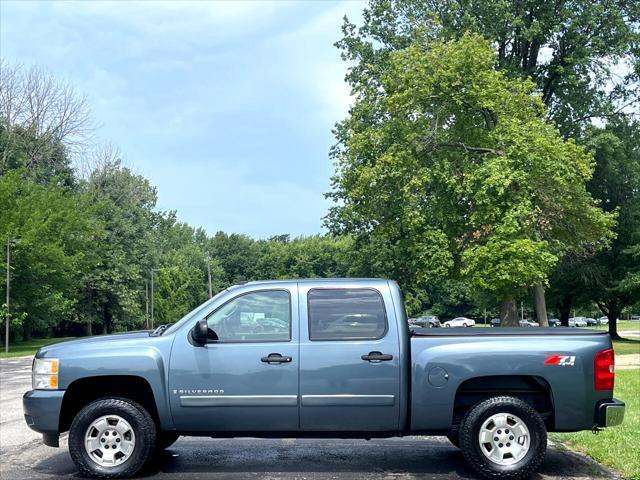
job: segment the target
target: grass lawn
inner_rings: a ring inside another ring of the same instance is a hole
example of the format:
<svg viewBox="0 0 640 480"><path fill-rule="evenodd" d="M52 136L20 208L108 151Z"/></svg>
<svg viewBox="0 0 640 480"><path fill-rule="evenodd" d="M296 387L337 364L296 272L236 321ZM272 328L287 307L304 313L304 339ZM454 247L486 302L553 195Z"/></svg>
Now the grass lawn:
<svg viewBox="0 0 640 480"><path fill-rule="evenodd" d="M36 339L26 342L15 343L9 345L9 352L5 354L4 347L4 342L0 353L0 358L17 357L17 356L34 355L39 348L43 346L52 344L67 340L73 339L75 337L65 337L61 338Z"/></svg>
<svg viewBox="0 0 640 480"><path fill-rule="evenodd" d="M626 354L640 353L640 338L634 339L629 338L625 339L612 341L614 345L614 350L617 355Z"/></svg>
<svg viewBox="0 0 640 480"><path fill-rule="evenodd" d="M575 449L585 453L596 460L622 473L625 478L640 480L640 413L640 369L616 371L615 396L626 403L626 409L624 423L619 426L606 429L595 435L590 432L564 433L557 433L551 434L552 440L564 442Z"/></svg>
<svg viewBox="0 0 640 480"><path fill-rule="evenodd" d="M634 321L622 320L618 322L617 327L618 332L631 331L640 331L640 322ZM584 328L603 330L608 330L608 325L596 325L598 326L585 327L581 327Z"/></svg>

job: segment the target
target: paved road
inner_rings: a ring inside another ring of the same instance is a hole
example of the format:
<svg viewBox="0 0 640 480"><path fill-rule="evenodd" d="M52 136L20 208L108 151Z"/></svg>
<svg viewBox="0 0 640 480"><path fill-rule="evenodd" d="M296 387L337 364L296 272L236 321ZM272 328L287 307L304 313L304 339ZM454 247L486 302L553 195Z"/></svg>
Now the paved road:
<svg viewBox="0 0 640 480"><path fill-rule="evenodd" d="M354 480L359 479L468 479L473 477L464 464L461 453L441 437L407 437L402 439L350 440L334 440L286 439L280 440L183 438L154 462L153 466L142 474L143 478L164 479L270 479ZM79 478L67 452L66 438L62 438L60 449L42 446L39 436L27 428L22 418L21 396L30 386L30 358L0 360L0 476L1 480L74 479ZM537 479L560 480L590 479L595 477L612 478L611 474L590 460L551 445Z"/></svg>

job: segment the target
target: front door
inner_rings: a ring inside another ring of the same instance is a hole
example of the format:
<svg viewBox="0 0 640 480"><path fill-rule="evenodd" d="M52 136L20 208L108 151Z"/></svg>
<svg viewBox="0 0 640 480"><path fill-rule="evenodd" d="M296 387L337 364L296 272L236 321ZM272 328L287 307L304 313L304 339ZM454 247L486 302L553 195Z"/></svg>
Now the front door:
<svg viewBox="0 0 640 480"><path fill-rule="evenodd" d="M398 431L400 396L400 366L398 330L392 302L386 283L373 282L370 288L364 288L361 282L352 286L347 285L343 288L323 288L322 282L300 284L300 317L301 331L300 354L300 389L301 399L300 414L301 428L306 431Z"/></svg>
<svg viewBox="0 0 640 480"><path fill-rule="evenodd" d="M298 346L299 340L297 287L295 283L284 283L273 289L240 292L208 315L207 323L219 338L202 346L193 345L186 334L176 338L171 356L170 375L170 399L173 417L178 431L294 431L299 429L298 410Z"/></svg>

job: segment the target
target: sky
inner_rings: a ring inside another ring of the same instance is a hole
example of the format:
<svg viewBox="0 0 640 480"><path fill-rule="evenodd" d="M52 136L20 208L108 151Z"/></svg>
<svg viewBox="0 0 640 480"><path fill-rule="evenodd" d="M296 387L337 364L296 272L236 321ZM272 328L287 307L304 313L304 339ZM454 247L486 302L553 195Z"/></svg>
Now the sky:
<svg viewBox="0 0 640 480"><path fill-rule="evenodd" d="M344 77L347 67L333 43L341 38L342 16L359 23L364 2L286 1L107 2L21 1L0 1L0 56L14 63L40 66L62 81L69 81L87 98L97 124L96 142L108 142L119 148L125 165L149 179L158 190L158 209L176 210L179 219L212 234L219 230L266 238L276 234L309 235L323 232L322 219L331 203L322 195L329 190L333 166L327 153L334 142L331 127L345 116L352 101Z"/></svg>

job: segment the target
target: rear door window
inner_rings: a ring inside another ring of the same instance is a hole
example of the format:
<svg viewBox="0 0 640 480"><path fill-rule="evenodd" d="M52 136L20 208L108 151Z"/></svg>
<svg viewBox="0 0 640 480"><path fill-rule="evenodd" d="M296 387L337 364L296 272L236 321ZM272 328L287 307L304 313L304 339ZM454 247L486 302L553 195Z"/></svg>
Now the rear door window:
<svg viewBox="0 0 640 480"><path fill-rule="evenodd" d="M378 291L373 289L312 289L308 293L309 338L313 341L332 340L373 340L382 338L387 330L387 319L382 297Z"/></svg>

